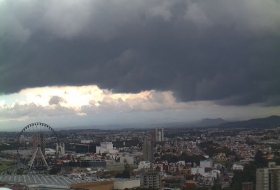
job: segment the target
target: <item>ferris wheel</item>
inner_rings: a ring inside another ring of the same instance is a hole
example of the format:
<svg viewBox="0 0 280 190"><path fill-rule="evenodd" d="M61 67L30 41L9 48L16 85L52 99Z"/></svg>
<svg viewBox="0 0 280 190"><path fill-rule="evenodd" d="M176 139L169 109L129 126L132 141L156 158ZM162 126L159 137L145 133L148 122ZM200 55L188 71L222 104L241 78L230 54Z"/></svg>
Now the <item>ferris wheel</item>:
<svg viewBox="0 0 280 190"><path fill-rule="evenodd" d="M28 125L23 128L19 134L17 138L17 144L18 168L23 168L29 170L47 169L51 168L54 164L56 160L60 150L58 148L60 145L60 141L56 133L53 128L48 125L44 123L39 122L35 122Z"/></svg>

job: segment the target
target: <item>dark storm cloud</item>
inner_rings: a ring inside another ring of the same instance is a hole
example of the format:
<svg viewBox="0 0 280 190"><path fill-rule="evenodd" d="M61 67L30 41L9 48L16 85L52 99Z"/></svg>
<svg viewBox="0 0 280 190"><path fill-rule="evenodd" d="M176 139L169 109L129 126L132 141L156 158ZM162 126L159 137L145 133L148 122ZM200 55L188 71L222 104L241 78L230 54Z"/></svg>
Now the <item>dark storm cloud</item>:
<svg viewBox="0 0 280 190"><path fill-rule="evenodd" d="M226 1L222 0L202 1L167 1L159 0L135 2L136 1L91 1L87 2L69 1L32 1L14 4L9 1L2 3L0 19L0 24L5 27L0 29L0 92L6 94L15 92L28 87L63 85L81 85L96 84L102 88L110 89L116 92L126 92L133 93L145 90L172 90L179 101L211 100L221 104L244 105L254 103L262 103L268 105L279 105L278 98L280 94L280 78L279 74L280 66L280 3L276 0L264 2L249 0Z"/></svg>

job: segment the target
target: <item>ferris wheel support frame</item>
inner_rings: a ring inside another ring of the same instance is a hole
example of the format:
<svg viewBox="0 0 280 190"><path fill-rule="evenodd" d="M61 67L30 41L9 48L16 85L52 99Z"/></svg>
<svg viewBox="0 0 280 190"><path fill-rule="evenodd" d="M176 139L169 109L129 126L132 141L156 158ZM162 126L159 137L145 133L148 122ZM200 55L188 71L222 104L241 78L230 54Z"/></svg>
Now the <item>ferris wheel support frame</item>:
<svg viewBox="0 0 280 190"><path fill-rule="evenodd" d="M48 167L48 165L45 158L44 154L42 152L41 148L38 146L36 150L34 152L30 161L28 165L29 165L29 167L30 171L32 167L36 157L37 153L39 153L39 155L42 159L45 166Z"/></svg>
<svg viewBox="0 0 280 190"><path fill-rule="evenodd" d="M28 125L22 129L18 136L17 141L19 144L20 138L23 133L24 132L33 127L42 126L42 127L47 129L50 130L52 134L56 137L56 144L60 144L60 141L57 134L56 133L53 128L46 124L41 122L36 122ZM48 168L48 165L45 158L44 154L40 145L37 145L36 149L35 149L29 162L28 165L29 170L31 170L33 165L36 158L40 157L42 160L43 165ZM20 160L20 157L19 150L18 148L17 152L19 160ZM44 140L43 138L45 137L41 136L39 137L43 139L39 139L42 141ZM56 152L56 159L58 155L58 152Z"/></svg>

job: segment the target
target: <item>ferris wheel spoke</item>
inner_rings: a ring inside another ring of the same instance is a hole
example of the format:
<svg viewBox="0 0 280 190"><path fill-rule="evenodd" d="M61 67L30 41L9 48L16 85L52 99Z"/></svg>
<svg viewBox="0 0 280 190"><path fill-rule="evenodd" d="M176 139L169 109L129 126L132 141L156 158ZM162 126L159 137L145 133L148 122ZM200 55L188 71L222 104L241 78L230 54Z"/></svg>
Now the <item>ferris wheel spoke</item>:
<svg viewBox="0 0 280 190"><path fill-rule="evenodd" d="M28 168L31 169L34 167L48 167L48 164L45 159L45 152L46 148L54 148L55 150L55 144L59 142L58 136L57 135L53 129L53 128L46 124L40 122L36 122L30 124L23 128L19 135L17 139L18 148L16 152L17 152L18 158L19 161L21 166L28 164ZM56 162L55 161L57 154L55 154L55 159L52 161Z"/></svg>

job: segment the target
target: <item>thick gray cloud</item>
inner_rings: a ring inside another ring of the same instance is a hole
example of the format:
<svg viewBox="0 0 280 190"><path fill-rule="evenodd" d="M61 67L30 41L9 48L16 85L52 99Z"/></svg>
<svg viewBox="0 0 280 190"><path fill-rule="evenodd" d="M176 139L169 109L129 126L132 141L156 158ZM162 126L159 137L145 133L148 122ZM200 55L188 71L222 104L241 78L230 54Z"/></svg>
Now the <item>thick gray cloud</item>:
<svg viewBox="0 0 280 190"><path fill-rule="evenodd" d="M37 105L33 103L28 104L24 104L22 105L18 103L17 103L12 107L0 107L0 118L4 120L1 121L5 121L5 119L10 120L8 119L13 119L17 120L18 119L22 119L40 117L48 117L61 116L65 116L69 115L71 116L76 115L76 114L75 110L69 108L63 107L59 105L55 105L53 108Z"/></svg>
<svg viewBox="0 0 280 190"><path fill-rule="evenodd" d="M64 102L64 99L58 96L52 96L49 101L49 105L59 105L60 102Z"/></svg>
<svg viewBox="0 0 280 190"><path fill-rule="evenodd" d="M220 104L233 105L244 105L254 103L262 103L266 105L279 105L280 87L280 78L279 74L280 66L280 3L276 0L263 1L245 0L232 1L228 0L196 1L170 0L134 1L127 0L113 1L73 1L69 0L53 1L37 1L33 0L18 2L8 0L1 2L0 21L0 93L9 94L28 87L33 87L59 85L81 85L96 84L102 88L110 89L116 92L126 92L133 93L145 90L172 90L178 100L183 101L212 100Z"/></svg>

